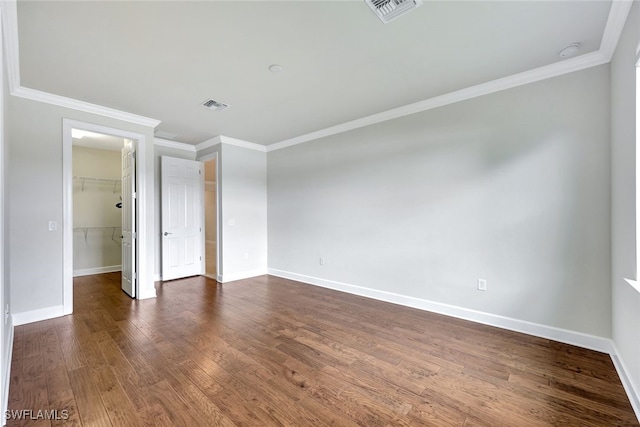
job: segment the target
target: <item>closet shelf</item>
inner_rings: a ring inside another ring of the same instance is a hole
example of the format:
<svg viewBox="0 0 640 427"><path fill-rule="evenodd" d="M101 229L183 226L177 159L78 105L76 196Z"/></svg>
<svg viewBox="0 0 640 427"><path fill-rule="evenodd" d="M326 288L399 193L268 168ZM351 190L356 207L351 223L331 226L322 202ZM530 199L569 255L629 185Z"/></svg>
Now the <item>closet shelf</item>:
<svg viewBox="0 0 640 427"><path fill-rule="evenodd" d="M111 239L119 243L116 239L116 230L123 228L120 226L90 226L88 227L74 227L73 230L75 232L82 232L84 235L85 242L87 242L87 236L89 231L98 230L111 230L112 232ZM120 235L119 238L123 238Z"/></svg>
<svg viewBox="0 0 640 427"><path fill-rule="evenodd" d="M118 184L121 184L121 180L117 179L100 178L94 177L74 176L73 179L81 182L81 191L84 191L86 182L87 183L106 184L113 185L113 192L115 195Z"/></svg>

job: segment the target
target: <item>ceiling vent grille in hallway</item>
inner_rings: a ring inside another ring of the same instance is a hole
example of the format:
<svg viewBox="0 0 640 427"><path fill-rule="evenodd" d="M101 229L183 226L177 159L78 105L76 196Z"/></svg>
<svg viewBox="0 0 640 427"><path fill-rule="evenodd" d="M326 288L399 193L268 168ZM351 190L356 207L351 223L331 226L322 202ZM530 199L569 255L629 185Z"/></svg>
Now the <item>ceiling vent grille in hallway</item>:
<svg viewBox="0 0 640 427"><path fill-rule="evenodd" d="M386 24L387 23L412 10L422 5L422 0L365 0L365 1L382 22Z"/></svg>
<svg viewBox="0 0 640 427"><path fill-rule="evenodd" d="M224 103L219 102L212 99L209 99L202 103L202 105L209 109L217 111L221 111L229 107L229 105Z"/></svg>

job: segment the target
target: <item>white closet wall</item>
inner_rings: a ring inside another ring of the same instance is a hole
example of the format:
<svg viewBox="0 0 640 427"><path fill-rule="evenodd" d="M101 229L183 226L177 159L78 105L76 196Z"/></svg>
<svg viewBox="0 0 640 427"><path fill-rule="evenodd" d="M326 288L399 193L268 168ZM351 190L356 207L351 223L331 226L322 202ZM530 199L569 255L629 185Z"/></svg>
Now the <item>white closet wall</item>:
<svg viewBox="0 0 640 427"><path fill-rule="evenodd" d="M120 152L73 146L73 187L74 258L73 262L74 276L78 276L113 271L121 271L121 210L115 206L121 200L121 161Z"/></svg>

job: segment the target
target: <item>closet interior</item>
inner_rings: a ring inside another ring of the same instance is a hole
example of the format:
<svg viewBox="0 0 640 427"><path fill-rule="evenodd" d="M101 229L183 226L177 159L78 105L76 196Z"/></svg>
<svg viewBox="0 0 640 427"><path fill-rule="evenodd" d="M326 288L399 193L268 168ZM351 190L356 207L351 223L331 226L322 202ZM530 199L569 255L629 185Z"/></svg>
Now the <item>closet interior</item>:
<svg viewBox="0 0 640 427"><path fill-rule="evenodd" d="M111 145L95 144L101 137L96 135L92 144L92 137L75 138L72 150L73 168L73 263L74 277L116 271L121 271L122 259L121 243L122 239L122 213L121 152L123 140L103 135L101 139L117 139ZM99 145L99 149L91 145Z"/></svg>

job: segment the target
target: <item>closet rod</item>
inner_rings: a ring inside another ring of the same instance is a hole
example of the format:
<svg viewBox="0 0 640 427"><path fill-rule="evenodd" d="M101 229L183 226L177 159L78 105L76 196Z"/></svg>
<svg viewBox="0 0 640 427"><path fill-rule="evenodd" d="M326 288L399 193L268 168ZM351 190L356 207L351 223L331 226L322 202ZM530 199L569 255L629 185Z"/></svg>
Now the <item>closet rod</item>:
<svg viewBox="0 0 640 427"><path fill-rule="evenodd" d="M112 230L112 234L111 239L117 242L115 239L116 230L123 228L120 226L93 226L91 227L74 227L73 230L74 232L79 231L79 232L83 232L84 236L85 242L87 242L87 239L88 231L93 230Z"/></svg>
<svg viewBox="0 0 640 427"><path fill-rule="evenodd" d="M73 178L77 180L80 180L82 184L81 189L81 191L84 191L86 181L92 181L98 183L106 183L110 184L113 183L113 192L115 195L118 184L121 183L121 180L117 179L100 178L94 177L74 176Z"/></svg>

